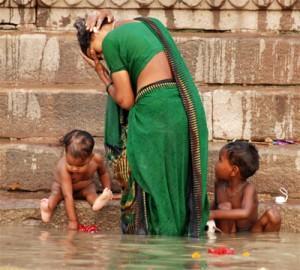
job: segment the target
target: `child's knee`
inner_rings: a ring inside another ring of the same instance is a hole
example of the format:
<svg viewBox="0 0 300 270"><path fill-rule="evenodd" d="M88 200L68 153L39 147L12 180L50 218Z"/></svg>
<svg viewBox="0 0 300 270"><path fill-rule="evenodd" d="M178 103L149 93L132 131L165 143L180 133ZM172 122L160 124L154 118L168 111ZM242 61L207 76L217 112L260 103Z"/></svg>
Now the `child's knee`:
<svg viewBox="0 0 300 270"><path fill-rule="evenodd" d="M225 202L218 204L218 209L223 210L231 210L232 208L232 204L229 202Z"/></svg>
<svg viewBox="0 0 300 270"><path fill-rule="evenodd" d="M270 209L268 209L266 213L269 221L273 224L280 224L281 222L281 216L278 210L276 210L278 209L274 207Z"/></svg>

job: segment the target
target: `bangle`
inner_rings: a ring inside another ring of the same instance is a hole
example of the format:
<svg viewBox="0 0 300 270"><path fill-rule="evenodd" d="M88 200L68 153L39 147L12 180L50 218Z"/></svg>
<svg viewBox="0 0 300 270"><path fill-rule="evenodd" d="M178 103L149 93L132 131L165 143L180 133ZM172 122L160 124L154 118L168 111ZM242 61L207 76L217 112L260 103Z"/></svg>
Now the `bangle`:
<svg viewBox="0 0 300 270"><path fill-rule="evenodd" d="M106 92L108 93L109 88L113 85L113 82L110 82L106 87Z"/></svg>

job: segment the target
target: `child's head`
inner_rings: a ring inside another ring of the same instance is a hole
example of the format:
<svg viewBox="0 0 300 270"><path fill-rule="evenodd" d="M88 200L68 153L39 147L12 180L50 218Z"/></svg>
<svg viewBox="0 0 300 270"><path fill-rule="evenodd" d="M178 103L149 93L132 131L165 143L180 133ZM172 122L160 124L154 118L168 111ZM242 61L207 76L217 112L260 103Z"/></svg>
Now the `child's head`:
<svg viewBox="0 0 300 270"><path fill-rule="evenodd" d="M219 169L224 169L230 172L228 175L234 172L235 169L238 169L241 179L245 180L255 174L255 173L259 168L259 156L258 152L256 148L253 144L243 141L237 141L226 144L220 151L218 163L216 166L216 174L217 172L217 167L219 163ZM222 168L222 164L224 165ZM225 180L227 179L222 179Z"/></svg>
<svg viewBox="0 0 300 270"><path fill-rule="evenodd" d="M87 163L92 155L95 142L91 134L85 131L81 130L72 130L72 131L68 133L63 137L61 141L62 145L64 145L65 149L66 156L68 164L72 165L75 167L81 167Z"/></svg>

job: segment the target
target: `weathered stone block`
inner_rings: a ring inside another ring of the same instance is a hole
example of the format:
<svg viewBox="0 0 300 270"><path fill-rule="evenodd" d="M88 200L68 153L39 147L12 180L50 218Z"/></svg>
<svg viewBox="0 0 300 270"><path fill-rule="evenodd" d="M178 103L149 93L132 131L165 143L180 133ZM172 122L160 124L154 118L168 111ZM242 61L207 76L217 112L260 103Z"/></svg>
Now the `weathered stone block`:
<svg viewBox="0 0 300 270"><path fill-rule="evenodd" d="M106 108L106 94L91 88L78 86L77 87L65 85L64 89L61 85L52 89L44 86L33 86L29 88L17 88L10 86L0 86L0 122L2 125L0 132L0 137L8 138L29 139L41 140L43 138L59 138L72 129L83 129L89 131L93 136L104 137L105 106ZM210 92L202 92L203 102L206 112L210 141L212 138L212 96Z"/></svg>
<svg viewBox="0 0 300 270"><path fill-rule="evenodd" d="M54 213L50 223L46 224L42 223L40 215L39 200L37 199L25 199L1 198L0 203L0 224L14 224L33 225L47 227L53 227L62 229L66 229L68 223L64 205L63 202L58 205ZM92 211L91 207L87 202L76 200L75 204L78 221L82 224L88 225L89 224L96 224L99 231L102 232L108 232L112 234L116 233L116 234L120 233L120 212L119 201L110 201L107 206L96 212Z"/></svg>
<svg viewBox="0 0 300 270"><path fill-rule="evenodd" d="M0 144L0 189L9 190L22 190L33 191L44 190L49 191L53 180L53 172L56 164L63 152L63 148L56 146L51 146L28 144ZM103 143L96 145L95 151L104 155ZM118 192L120 191L120 187L114 179L112 185L112 190ZM94 181L99 184L99 179L95 174Z"/></svg>
<svg viewBox="0 0 300 270"><path fill-rule="evenodd" d="M79 47L78 43L75 39L74 33L67 33L55 35L49 34L29 33L19 35L5 34L0 35L0 81L26 82L61 83L68 83L72 84L81 83L87 83L94 80L98 84L99 80L94 70L85 63L79 53Z"/></svg>
<svg viewBox="0 0 300 270"><path fill-rule="evenodd" d="M24 25L29 24L35 24L36 20L36 12L35 8L19 8L13 7L15 8L9 8L5 7L7 8L0 8L0 21L3 25L8 24Z"/></svg>
<svg viewBox="0 0 300 270"><path fill-rule="evenodd" d="M269 86L261 87L247 87L238 88L222 87L212 91L213 99L213 135L215 139L251 139L255 141L263 141L267 138L278 139L292 139L297 140L300 136L300 120L299 116L300 108L300 87L273 87Z"/></svg>
<svg viewBox="0 0 300 270"><path fill-rule="evenodd" d="M201 33L187 34L173 34L196 82L212 84L300 84L300 41L296 35L275 35L268 37L249 34L205 34ZM0 34L0 81L19 81L51 83L65 83L80 84L90 82L98 83L99 81L93 69L87 65L79 54L79 47L74 33L48 34L35 33L16 35Z"/></svg>
<svg viewBox="0 0 300 270"><path fill-rule="evenodd" d="M72 129L83 129L88 131L94 136L103 136L106 95L102 92L87 87L77 88L69 86L65 86L65 88L48 88L43 86L27 88L17 88L0 86L0 122L1 124L0 137L24 138L29 137L60 137Z"/></svg>

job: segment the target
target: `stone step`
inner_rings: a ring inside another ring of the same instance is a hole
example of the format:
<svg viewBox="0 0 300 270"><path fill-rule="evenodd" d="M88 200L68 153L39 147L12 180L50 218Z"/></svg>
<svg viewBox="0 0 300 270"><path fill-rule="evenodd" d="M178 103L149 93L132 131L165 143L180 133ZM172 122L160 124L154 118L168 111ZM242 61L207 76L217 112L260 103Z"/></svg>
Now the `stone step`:
<svg viewBox="0 0 300 270"><path fill-rule="evenodd" d="M30 191L49 190L53 179L53 169L62 152L62 148L58 146L54 146L31 144L23 144L11 143L9 144L0 144L0 188L6 190L25 190ZM274 145L269 146L258 144L257 146L261 157L260 168L252 180L255 184L259 194L280 195L278 189L283 186L288 189L290 198L296 198L300 199L300 181L299 177L300 165L300 144L278 146ZM214 174L214 165L218 158L218 152L226 142L212 142L209 146L209 165L208 190L213 192ZM96 152L103 152L102 142L98 142L96 148ZM120 189L114 180L113 191L119 191Z"/></svg>
<svg viewBox="0 0 300 270"><path fill-rule="evenodd" d="M17 85L1 84L0 89L0 122L2 126L0 132L0 137L5 138L32 139L59 138L72 129L83 129L88 131L96 137L103 137L104 129L106 96L103 92L101 84L98 91L93 85L27 85ZM206 86L199 86L205 108L209 132L209 139L250 139L256 141L263 141L267 138L278 139L292 139L297 140L300 136L300 85L288 87L274 87L270 86L260 87Z"/></svg>
<svg viewBox="0 0 300 270"><path fill-rule="evenodd" d="M190 70L198 83L217 84L274 84L279 85L300 84L300 41L297 34L270 34L266 35L246 33L207 33L195 32L177 33L173 32L173 36L178 44ZM34 32L0 31L0 81L7 81L18 82L22 81L31 82L84 84L91 81L98 82L99 80L92 69L83 60L79 53L79 46L76 40L75 32Z"/></svg>
<svg viewBox="0 0 300 270"><path fill-rule="evenodd" d="M0 146L0 190L12 190L35 191L42 191L49 190L53 181L53 172L56 165L63 152L63 148L57 145L37 144L6 143L5 143L1 143ZM96 138L95 152L104 155L103 139ZM120 192L120 187L116 180L112 180L112 190L115 192ZM99 182L99 178L95 174L94 180L100 191L102 188Z"/></svg>
<svg viewBox="0 0 300 270"><path fill-rule="evenodd" d="M0 224L19 224L40 226L47 227L65 228L67 224L67 218L63 201L58 205L50 223L46 224L41 221L40 212L40 199L34 198L21 198L20 194L6 194L2 192L0 202ZM107 206L102 209L98 212L94 212L86 201L78 201L75 202L76 212L80 223L86 225L96 224L100 232L120 233L120 204L119 200L113 200L109 202ZM46 198L49 195L44 194ZM32 197L36 197L33 193Z"/></svg>
<svg viewBox="0 0 300 270"><path fill-rule="evenodd" d="M104 119L106 99L106 93L95 89L96 83L93 88L87 86L65 85L56 85L52 86L38 85L8 86L0 85L0 122L1 124L0 137L9 138L37 138L54 137L58 138L74 128L87 130L93 135L97 137L103 136Z"/></svg>
<svg viewBox="0 0 300 270"><path fill-rule="evenodd" d="M18 224L49 227L65 228L67 224L67 219L63 202L59 204L49 224L43 224L41 220L39 205L40 199L32 198L18 198L19 196L15 194L6 195L2 193L0 201L0 225L7 224ZM113 200L104 208L98 212L92 211L90 205L85 201L76 201L75 204L78 219L81 224L96 224L100 232L120 233L120 210L119 206L120 204L119 200ZM299 218L300 218L300 200L295 200L281 205L277 205L282 217L282 224L281 231L288 232L300 232ZM261 201L259 205L259 210L260 214L265 210L272 206L274 203L270 201Z"/></svg>

